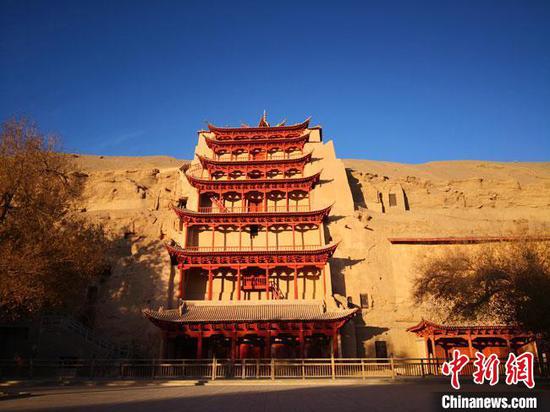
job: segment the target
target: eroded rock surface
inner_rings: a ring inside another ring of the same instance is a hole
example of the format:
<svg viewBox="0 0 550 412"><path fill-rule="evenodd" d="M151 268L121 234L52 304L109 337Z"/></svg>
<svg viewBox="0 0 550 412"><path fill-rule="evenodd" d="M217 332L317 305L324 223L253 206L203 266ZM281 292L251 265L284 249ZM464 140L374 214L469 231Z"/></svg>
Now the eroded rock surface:
<svg viewBox="0 0 550 412"><path fill-rule="evenodd" d="M363 316L344 330L344 356L374 356L372 349L374 340L383 339L389 342L390 353L396 356L421 356L415 351L418 341L404 330L418 321L423 312L411 302L410 293L415 263L420 256L435 252L442 247L394 246L387 239L391 237L413 237L506 235L521 230L550 234L550 163L499 163L475 161L451 162L436 162L419 165L410 165L362 160L345 160L343 164L331 160L335 165L323 164L328 183L315 195L330 197L352 190L354 208L337 202L328 225L328 240L342 241L331 264L332 282L336 300L344 302L349 296L354 304L359 304L361 292L368 294L369 308L363 310ZM177 219L169 207L191 196L191 189L178 168L186 162L167 157L124 158L118 157L78 156L81 172L80 178L87 182L83 202L77 206L86 217L105 225L113 239L112 257L114 262L111 275L100 288L95 314L95 329L119 343L132 345L140 353L152 355L159 353L158 330L140 315L142 307L172 306L176 277L163 246L165 240L180 237ZM332 188L330 181L342 171L345 164L349 188ZM331 204L335 199L314 199L317 206ZM318 153L322 155L325 146L319 146Z"/></svg>

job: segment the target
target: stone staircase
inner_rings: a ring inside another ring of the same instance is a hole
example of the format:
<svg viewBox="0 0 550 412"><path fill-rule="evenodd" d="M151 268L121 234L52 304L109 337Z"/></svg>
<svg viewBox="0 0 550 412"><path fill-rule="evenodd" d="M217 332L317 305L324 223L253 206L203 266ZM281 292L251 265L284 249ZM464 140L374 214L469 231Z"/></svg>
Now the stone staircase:
<svg viewBox="0 0 550 412"><path fill-rule="evenodd" d="M128 346L121 347L102 337L97 335L94 331L75 319L67 316L51 315L42 317L40 323L40 355L50 357L74 357L117 358L126 358L130 355Z"/></svg>

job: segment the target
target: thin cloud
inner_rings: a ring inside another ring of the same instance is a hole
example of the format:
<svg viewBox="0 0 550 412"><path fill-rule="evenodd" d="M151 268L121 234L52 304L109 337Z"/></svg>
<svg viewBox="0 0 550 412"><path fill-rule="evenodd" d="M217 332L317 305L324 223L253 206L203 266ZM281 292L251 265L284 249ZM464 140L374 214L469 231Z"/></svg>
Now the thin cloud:
<svg viewBox="0 0 550 412"><path fill-rule="evenodd" d="M120 146L120 145L129 141L135 140L143 135L147 132L144 130L136 130L101 140L95 147L96 150L102 150L106 149Z"/></svg>

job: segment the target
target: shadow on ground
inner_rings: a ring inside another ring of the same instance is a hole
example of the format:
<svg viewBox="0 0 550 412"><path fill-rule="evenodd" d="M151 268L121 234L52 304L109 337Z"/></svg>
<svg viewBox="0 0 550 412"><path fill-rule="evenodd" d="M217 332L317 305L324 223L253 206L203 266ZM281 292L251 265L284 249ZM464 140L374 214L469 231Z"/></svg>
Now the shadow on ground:
<svg viewBox="0 0 550 412"><path fill-rule="evenodd" d="M348 410L361 411L371 410L406 411L420 411L439 410L441 395L450 393L449 383L423 382L414 382L379 384L366 384L344 385L340 383L333 384L325 382L304 386L289 386L279 381L262 385L248 384L244 385L222 384L200 386L162 387L144 386L140 388L108 388L54 389L40 394L41 396L3 402L3 410L26 410L30 411L45 410L68 411L181 411L274 411L317 411L315 412ZM505 392L510 396L532 396L537 393L540 411L549 405L550 391L530 391L502 385L494 387L465 384L463 395L467 392L495 392L501 394Z"/></svg>

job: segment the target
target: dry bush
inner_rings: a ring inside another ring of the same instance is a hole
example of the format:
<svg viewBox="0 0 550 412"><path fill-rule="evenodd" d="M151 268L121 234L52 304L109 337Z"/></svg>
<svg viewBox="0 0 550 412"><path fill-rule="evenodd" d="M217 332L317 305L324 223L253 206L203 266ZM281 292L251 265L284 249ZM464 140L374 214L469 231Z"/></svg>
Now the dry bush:
<svg viewBox="0 0 550 412"><path fill-rule="evenodd" d="M468 253L455 249L437 257L425 259L418 267L419 275L414 284L414 293L417 303L430 303L444 313L447 321L468 320L488 320L520 325L531 331L550 336L550 241L535 241L525 237L519 241L491 243L481 246L476 252Z"/></svg>
<svg viewBox="0 0 550 412"><path fill-rule="evenodd" d="M88 286L107 270L109 264L104 257L108 244L101 227L95 226L77 217L71 210L71 205L80 196L82 189L81 183L74 173L75 167L70 157L57 152L55 139L42 135L33 124L25 120L10 120L3 124L0 134L0 317L7 319L32 316L48 310L75 311L84 304Z"/></svg>

